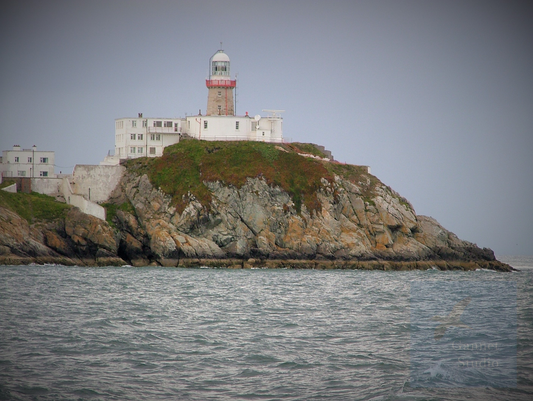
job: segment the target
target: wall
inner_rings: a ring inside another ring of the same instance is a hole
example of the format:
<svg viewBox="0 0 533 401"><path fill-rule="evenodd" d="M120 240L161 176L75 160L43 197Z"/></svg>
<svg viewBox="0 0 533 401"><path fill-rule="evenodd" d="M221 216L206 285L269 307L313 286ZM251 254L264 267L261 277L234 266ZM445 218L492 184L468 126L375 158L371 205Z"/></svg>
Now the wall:
<svg viewBox="0 0 533 401"><path fill-rule="evenodd" d="M13 184L8 186L4 188L2 188L2 190L10 193L17 193L17 184L15 183Z"/></svg>
<svg viewBox="0 0 533 401"><path fill-rule="evenodd" d="M251 123L252 119L248 116L189 116L187 119L188 125L190 121L190 129L188 129L188 134L196 139L209 140L254 140L255 138L250 138L251 130ZM239 121L239 130L236 129L236 122ZM208 127L204 128L205 121L207 121Z"/></svg>
<svg viewBox="0 0 533 401"><path fill-rule="evenodd" d="M81 195L74 194L70 185L69 177L62 179L62 191L64 196L67 203L77 207L84 213L92 215L103 220L107 219L106 218L106 213L105 209L101 206L93 202L87 200Z"/></svg>
<svg viewBox="0 0 533 401"><path fill-rule="evenodd" d="M62 178L32 178L32 191L48 195L55 195L61 193L62 185Z"/></svg>
<svg viewBox="0 0 533 401"><path fill-rule="evenodd" d="M99 203L107 201L111 193L115 188L119 182L125 170L124 166L92 165L76 165L73 172L72 179L73 183L71 187L74 194L85 196L88 200Z"/></svg>

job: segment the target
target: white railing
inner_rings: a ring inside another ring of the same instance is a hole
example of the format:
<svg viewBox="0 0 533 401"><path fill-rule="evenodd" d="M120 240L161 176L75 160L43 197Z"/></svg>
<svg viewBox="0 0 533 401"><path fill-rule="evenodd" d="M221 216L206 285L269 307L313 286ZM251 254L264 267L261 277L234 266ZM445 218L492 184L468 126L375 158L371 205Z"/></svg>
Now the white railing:
<svg viewBox="0 0 533 401"><path fill-rule="evenodd" d="M221 135L213 135L213 136L206 134L202 133L202 137L197 139L209 141L253 141L273 143L283 143L287 141L283 138L272 138L269 140L264 140L261 138L257 138L254 131L251 132L254 134L252 137L237 136Z"/></svg>
<svg viewBox="0 0 533 401"><path fill-rule="evenodd" d="M174 133L178 134L180 132L178 127L147 127L147 132L150 133Z"/></svg>

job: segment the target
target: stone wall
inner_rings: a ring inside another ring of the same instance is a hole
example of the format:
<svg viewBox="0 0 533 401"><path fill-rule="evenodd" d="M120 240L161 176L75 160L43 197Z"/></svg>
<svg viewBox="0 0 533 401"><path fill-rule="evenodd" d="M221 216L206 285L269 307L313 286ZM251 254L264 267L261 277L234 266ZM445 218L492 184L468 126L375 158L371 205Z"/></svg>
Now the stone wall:
<svg viewBox="0 0 533 401"><path fill-rule="evenodd" d="M64 196L67 203L77 207L84 213L94 216L102 220L106 220L106 212L104 208L96 203L86 200L83 195L75 194L72 190L69 180L69 178L64 178L62 181L62 191Z"/></svg>
<svg viewBox="0 0 533 401"><path fill-rule="evenodd" d="M74 194L81 195L91 201L99 203L107 201L111 193L119 182L125 170L124 166L94 165L76 165L72 177L72 190Z"/></svg>
<svg viewBox="0 0 533 401"><path fill-rule="evenodd" d="M48 178L42 177L44 178L32 178L32 191L44 194L53 196L61 193L62 183L62 178Z"/></svg>

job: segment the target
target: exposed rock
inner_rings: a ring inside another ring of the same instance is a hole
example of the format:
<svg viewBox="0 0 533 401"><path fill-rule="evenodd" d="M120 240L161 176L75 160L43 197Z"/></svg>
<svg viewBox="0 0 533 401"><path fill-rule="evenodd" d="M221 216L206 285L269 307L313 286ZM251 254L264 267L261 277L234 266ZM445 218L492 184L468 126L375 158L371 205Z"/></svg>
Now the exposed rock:
<svg viewBox="0 0 533 401"><path fill-rule="evenodd" d="M172 205L172 198L151 185L147 175L140 176L127 172L122 179L120 195L135 207L136 217L130 214L116 215L128 235L124 238L124 254L131 260L143 250L145 255L163 265L185 265L187 260L259 260L262 264L267 260L323 260L413 262L433 260L468 261L476 260L496 262L492 251L480 249L473 244L459 239L430 218L416 215L411 204L381 183L375 188L372 198L364 199L361 186L336 175L333 186L326 182L317 192L321 207L320 211L309 211L303 205L301 213L297 213L291 197L279 187L268 185L263 178L248 178L245 184L239 188L219 182L204 182L212 195L210 209L205 209L193 196L180 215ZM251 263L242 261L243 266Z"/></svg>
<svg viewBox="0 0 533 401"><path fill-rule="evenodd" d="M92 216L84 214L76 208L72 208L68 213L65 221L58 221L42 225L29 226L28 222L6 208L0 207L0 264L56 263L68 265L123 265L127 263L117 256L117 243L114 237L114 232L108 224Z"/></svg>
<svg viewBox="0 0 533 401"><path fill-rule="evenodd" d="M0 263L59 260L66 264L144 266L154 264L165 266L184 266L215 265L235 268L280 266L295 268L340 269L353 268L395 270L436 267L440 269L474 269L480 267L509 271L510 267L497 261L491 249L481 249L474 244L461 240L430 217L417 216L410 203L370 174L360 174L354 179L334 175L319 180L313 196L317 206L311 210L302 202L297 203L289 193L262 176L250 177L240 186L228 185L220 181L203 182L210 194L208 207L188 191L185 206L178 211L172 196L153 186L147 174L134 169L127 169L109 202L129 207L116 210L112 228L108 223L72 208L64 220L33 227L13 212L0 207Z"/></svg>

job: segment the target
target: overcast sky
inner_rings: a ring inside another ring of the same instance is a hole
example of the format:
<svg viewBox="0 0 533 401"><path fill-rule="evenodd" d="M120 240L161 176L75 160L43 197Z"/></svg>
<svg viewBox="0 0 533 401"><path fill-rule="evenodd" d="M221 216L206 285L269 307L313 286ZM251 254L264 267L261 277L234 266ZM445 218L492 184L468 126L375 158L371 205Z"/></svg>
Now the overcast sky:
<svg viewBox="0 0 533 401"><path fill-rule="evenodd" d="M284 109L284 136L293 141L322 143L339 161L372 166L372 173L412 202L417 213L431 216L462 238L493 249L497 255L533 255L533 6L531 1L428 1L340 1L336 0L318 1L202 1L45 1L5 0L0 15L0 150L10 149L14 144L56 151L56 171L71 172L75 164L98 164L114 146L114 119L144 113L144 117L180 117L205 111L207 99L206 79L209 59L221 44L231 60L231 74L238 74L237 114L260 114L262 109Z"/></svg>

